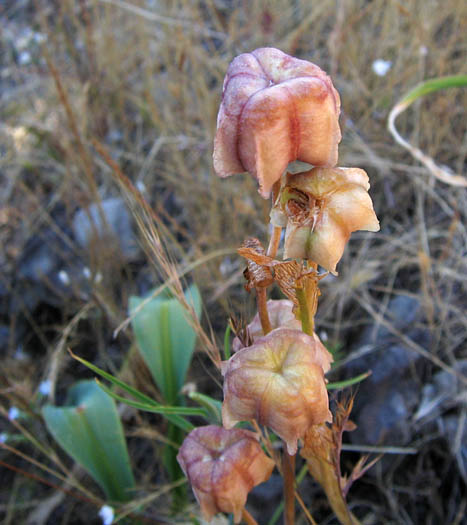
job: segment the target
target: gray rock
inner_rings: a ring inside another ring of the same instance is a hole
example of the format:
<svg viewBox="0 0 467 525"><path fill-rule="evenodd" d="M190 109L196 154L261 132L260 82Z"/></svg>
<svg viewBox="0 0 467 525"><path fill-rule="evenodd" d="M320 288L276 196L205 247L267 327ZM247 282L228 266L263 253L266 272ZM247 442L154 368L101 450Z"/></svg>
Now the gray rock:
<svg viewBox="0 0 467 525"><path fill-rule="evenodd" d="M414 419L422 423L432 420L445 411L451 409L459 404L465 403L467 394L465 388L458 378L447 371L441 370L434 375L432 381L423 387L421 400L416 413ZM467 373L467 359L457 361L455 369L465 376Z"/></svg>
<svg viewBox="0 0 467 525"><path fill-rule="evenodd" d="M357 397L357 413L353 415L357 424L357 429L349 435L353 443L373 445L389 444L394 445L405 445L411 438L410 427L410 419L418 399L416 395L417 387L414 381L407 380L402 382L396 382L388 380L376 389L374 387L359 391Z"/></svg>
<svg viewBox="0 0 467 525"><path fill-rule="evenodd" d="M82 209L77 212L74 217L72 226L75 237L78 243L84 248L88 249L91 243L101 240L109 233L117 241L123 256L127 260L133 260L139 256L139 248L133 228L130 215L122 199L118 198L110 198L102 201L102 210L109 232L101 219L101 215L97 204L93 204L89 206L88 211Z"/></svg>

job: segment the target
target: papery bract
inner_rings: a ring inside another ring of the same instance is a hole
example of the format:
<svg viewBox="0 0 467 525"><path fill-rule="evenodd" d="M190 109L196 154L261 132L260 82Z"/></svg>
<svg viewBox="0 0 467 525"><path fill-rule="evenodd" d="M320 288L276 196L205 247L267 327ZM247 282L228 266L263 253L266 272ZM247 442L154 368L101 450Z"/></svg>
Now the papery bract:
<svg viewBox="0 0 467 525"><path fill-rule="evenodd" d="M214 425L199 427L190 432L180 448L177 458L180 465L192 486L193 491L199 503L204 517L209 521L219 512L233 513L235 522L239 522L250 490L255 486L267 480L270 476L275 464L263 451L258 441L257 435L250 431L239 429L228 430Z"/></svg>
<svg viewBox="0 0 467 525"><path fill-rule="evenodd" d="M331 420L324 373L329 370L331 358L328 352L311 337L297 330L279 328L256 340L255 344L238 351L229 361L222 363L222 371L224 378L224 400L222 408L223 425L227 428L231 428L238 422L248 420L256 420L261 424L269 426L274 432L286 442L289 454L296 454L297 442L311 425Z"/></svg>
<svg viewBox="0 0 467 525"><path fill-rule="evenodd" d="M340 109L340 99L328 75L316 65L290 56L275 48L261 48L249 53L241 54L233 60L229 67L224 81L223 96L218 116L213 158L215 172L222 177L247 171L258 179L260 195L267 198L274 183L279 180L289 162L297 159L318 166L334 166L337 161L337 147L341 137L338 120Z"/></svg>
<svg viewBox="0 0 467 525"><path fill-rule="evenodd" d="M368 177L364 170L357 168L315 168L309 171L293 175L288 175L286 184L282 191L282 202L276 206L272 218L279 225L287 224L284 251L284 258L309 258L329 271L335 271L338 262L342 256L346 244L352 232L359 230L378 231L379 225L368 191L370 187Z"/></svg>

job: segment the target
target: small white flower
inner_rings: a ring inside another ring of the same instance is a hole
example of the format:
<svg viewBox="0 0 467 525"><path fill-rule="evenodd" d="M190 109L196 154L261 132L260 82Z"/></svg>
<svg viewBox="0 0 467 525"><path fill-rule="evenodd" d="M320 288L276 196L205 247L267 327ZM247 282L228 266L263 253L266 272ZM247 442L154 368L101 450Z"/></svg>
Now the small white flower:
<svg viewBox="0 0 467 525"><path fill-rule="evenodd" d="M45 41L47 37L43 34L38 32L35 32L33 36L34 41L39 44Z"/></svg>
<svg viewBox="0 0 467 525"><path fill-rule="evenodd" d="M145 183L142 181L140 180L136 182L136 187L140 193L144 194L148 191L147 190Z"/></svg>
<svg viewBox="0 0 467 525"><path fill-rule="evenodd" d="M30 63L31 61L31 54L27 51L21 51L21 52L18 57L18 61L19 65L26 65Z"/></svg>
<svg viewBox="0 0 467 525"><path fill-rule="evenodd" d="M8 417L10 420L14 420L18 418L20 413L17 407L13 406L9 408Z"/></svg>
<svg viewBox="0 0 467 525"><path fill-rule="evenodd" d="M113 523L114 515L114 509L111 507L107 505L103 505L100 510L98 514L101 519L102 519L103 525L110 525Z"/></svg>
<svg viewBox="0 0 467 525"><path fill-rule="evenodd" d="M91 271L88 267L84 267L82 271L85 278L89 280L91 277L92 276Z"/></svg>
<svg viewBox="0 0 467 525"><path fill-rule="evenodd" d="M102 274L99 270L95 275L94 282L97 284L101 283L103 278Z"/></svg>
<svg viewBox="0 0 467 525"><path fill-rule="evenodd" d="M42 381L39 386L39 393L44 396L45 396L49 395L51 388L51 381L49 380L44 380L46 381Z"/></svg>
<svg viewBox="0 0 467 525"><path fill-rule="evenodd" d="M382 77L386 75L390 69L392 65L392 62L381 59L378 59L373 62L372 67L374 73L379 76Z"/></svg>
<svg viewBox="0 0 467 525"><path fill-rule="evenodd" d="M16 347L15 355L14 355L17 360L22 361L26 359L27 359L27 355L24 351L22 345L18 345L17 349Z"/></svg>
<svg viewBox="0 0 467 525"><path fill-rule="evenodd" d="M8 434L6 432L2 432L1 434L0 432L0 444L6 443L6 442L8 438Z"/></svg>
<svg viewBox="0 0 467 525"><path fill-rule="evenodd" d="M326 342L328 339L328 335L326 331L324 330L322 330L319 335L320 339L324 342Z"/></svg>
<svg viewBox="0 0 467 525"><path fill-rule="evenodd" d="M58 273L58 278L63 285L68 286L70 283L70 279L68 273L64 270L60 270Z"/></svg>

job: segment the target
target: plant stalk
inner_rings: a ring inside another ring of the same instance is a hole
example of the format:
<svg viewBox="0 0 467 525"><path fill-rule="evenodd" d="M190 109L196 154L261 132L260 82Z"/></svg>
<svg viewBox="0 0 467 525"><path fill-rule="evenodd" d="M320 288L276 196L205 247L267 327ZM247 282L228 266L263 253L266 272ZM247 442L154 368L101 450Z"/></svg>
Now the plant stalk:
<svg viewBox="0 0 467 525"><path fill-rule="evenodd" d="M294 525L295 521L295 461L296 455L289 455L287 451L286 445L284 442L284 449L282 457L282 471L284 486L284 500L285 504L284 513L284 525Z"/></svg>
<svg viewBox="0 0 467 525"><path fill-rule="evenodd" d="M242 512L242 519L246 525L258 525L258 523L248 511L244 508Z"/></svg>
<svg viewBox="0 0 467 525"><path fill-rule="evenodd" d="M308 303L305 290L304 288L296 288L296 296L299 303L300 313L300 318L302 325L302 331L308 335L312 336L314 331L314 320L308 307Z"/></svg>
<svg viewBox="0 0 467 525"><path fill-rule="evenodd" d="M272 330L267 309L267 292L265 287L256 287L257 299L257 306L262 328L264 336Z"/></svg>
<svg viewBox="0 0 467 525"><path fill-rule="evenodd" d="M275 257L277 253L281 237L282 229L281 227L273 227L273 229L269 243L267 251L267 255L272 258L276 258Z"/></svg>

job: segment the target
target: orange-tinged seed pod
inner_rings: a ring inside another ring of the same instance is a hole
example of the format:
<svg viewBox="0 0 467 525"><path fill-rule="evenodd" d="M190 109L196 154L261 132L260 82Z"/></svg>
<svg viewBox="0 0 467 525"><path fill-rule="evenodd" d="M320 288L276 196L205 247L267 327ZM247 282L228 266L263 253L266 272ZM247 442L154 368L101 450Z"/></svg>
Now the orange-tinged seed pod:
<svg viewBox="0 0 467 525"><path fill-rule="evenodd" d="M338 120L340 109L340 99L328 75L316 65L290 56L275 48L261 48L249 53L241 54L233 60L228 69L224 82L222 102L219 110L213 156L215 172L222 177L247 171L258 179L260 194L266 199L269 195L273 184L280 179L289 162L297 159L318 166L334 166L337 161L337 147L341 137Z"/></svg>
<svg viewBox="0 0 467 525"><path fill-rule="evenodd" d="M227 428L231 428L238 422L248 420L256 420L261 424L269 426L274 432L286 442L289 454L296 454L298 439L302 439L306 431L312 425L332 420L324 376L324 372L329 370L331 358L328 352L311 337L297 330L279 328L258 339L253 345L236 352L230 360L222 364L222 372L224 376L224 400L222 408L223 425Z"/></svg>
<svg viewBox="0 0 467 525"><path fill-rule="evenodd" d="M357 168L315 168L309 171L288 176L285 189L291 197L283 206L283 212L287 217L287 225L284 250L284 258L309 258L329 271L335 271L337 264L341 257L352 232L359 230L378 231L379 225L368 190L370 186L368 177L364 170ZM280 217L276 209L275 220ZM293 196L296 191L297 201Z"/></svg>
<svg viewBox="0 0 467 525"><path fill-rule="evenodd" d="M257 435L252 432L241 429L234 429L228 430L215 425L201 426L190 432L180 448L177 458L180 465L192 486L193 491L199 503L204 517L209 521L219 512L233 513L235 522L239 522L250 490L255 486L267 480L270 476L274 467L274 461L264 453L258 441Z"/></svg>

